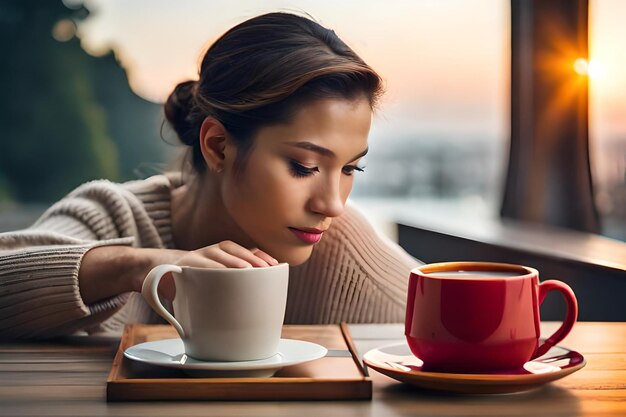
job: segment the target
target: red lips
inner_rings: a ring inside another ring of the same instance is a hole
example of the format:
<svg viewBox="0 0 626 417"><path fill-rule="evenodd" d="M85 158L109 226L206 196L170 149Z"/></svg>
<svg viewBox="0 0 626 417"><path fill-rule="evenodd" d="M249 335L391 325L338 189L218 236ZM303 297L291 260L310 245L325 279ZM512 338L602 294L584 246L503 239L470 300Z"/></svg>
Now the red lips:
<svg viewBox="0 0 626 417"><path fill-rule="evenodd" d="M289 228L302 242L309 244L314 244L320 241L322 237L324 231L319 229L311 228L293 228Z"/></svg>

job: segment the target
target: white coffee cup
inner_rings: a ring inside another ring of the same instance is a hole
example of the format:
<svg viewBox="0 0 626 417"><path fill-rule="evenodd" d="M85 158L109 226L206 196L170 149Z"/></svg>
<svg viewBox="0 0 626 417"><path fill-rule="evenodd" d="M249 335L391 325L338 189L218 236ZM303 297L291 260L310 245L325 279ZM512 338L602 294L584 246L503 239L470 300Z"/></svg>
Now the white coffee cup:
<svg viewBox="0 0 626 417"><path fill-rule="evenodd" d="M166 264L157 266L149 272L143 284L142 295L150 306L162 317L174 326L183 341L186 355L199 360L210 361L242 361L264 359L277 353L285 312L288 286L289 264L283 263L275 266L252 268L195 268ZM160 280L167 272L173 272L176 294L173 304L175 318L163 306L159 300L157 289Z"/></svg>

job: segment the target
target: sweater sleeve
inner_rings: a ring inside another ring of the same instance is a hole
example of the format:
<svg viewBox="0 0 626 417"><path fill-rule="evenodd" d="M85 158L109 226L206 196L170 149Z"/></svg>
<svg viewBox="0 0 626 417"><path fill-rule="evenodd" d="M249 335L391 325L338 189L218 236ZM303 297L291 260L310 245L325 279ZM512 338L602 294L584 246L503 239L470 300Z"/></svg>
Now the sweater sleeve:
<svg viewBox="0 0 626 417"><path fill-rule="evenodd" d="M292 323L336 323L343 321L354 323L389 322L404 322L406 295L410 270L421 264L395 243L385 237L378 234L369 223L357 210L347 205L345 213L335 220L321 241L315 248L311 257L305 264L291 269L289 294L285 321Z"/></svg>
<svg viewBox="0 0 626 417"><path fill-rule="evenodd" d="M88 329L108 318L121 308L129 297L126 293L89 305L85 304L81 297L78 284L78 274L83 256L91 248L104 245L137 245L141 243L137 222L143 219L141 215L141 203L129 192L118 185L105 181L95 181L82 186L48 209L34 225L24 230L0 234L0 338L43 338L70 334L79 330Z"/></svg>

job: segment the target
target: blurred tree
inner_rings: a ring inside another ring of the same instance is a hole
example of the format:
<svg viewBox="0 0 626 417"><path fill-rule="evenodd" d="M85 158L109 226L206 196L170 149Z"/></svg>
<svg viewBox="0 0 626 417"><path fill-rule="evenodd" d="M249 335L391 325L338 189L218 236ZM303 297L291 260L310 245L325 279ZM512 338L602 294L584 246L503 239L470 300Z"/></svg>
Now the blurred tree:
<svg viewBox="0 0 626 417"><path fill-rule="evenodd" d="M111 53L101 58L92 57L83 51L75 34L75 20L83 19L89 14L85 8L69 9L61 1L33 0L0 0L0 38L4 44L0 70L0 173L2 193L22 202L49 201L57 199L82 182L96 178L123 179L132 177L132 171L139 161L158 162L163 160L164 146L158 139L159 106L142 100L130 91L125 73Z"/></svg>
<svg viewBox="0 0 626 417"><path fill-rule="evenodd" d="M0 169L14 197L22 201L44 201L54 199L77 184L95 176L116 178L118 173L115 147L106 133L103 109L96 103L78 41L62 43L52 38L52 30L58 20L67 19L73 13L61 3L32 0L0 0L0 37L5 45L0 72L0 134L2 138L2 151L0 155Z"/></svg>

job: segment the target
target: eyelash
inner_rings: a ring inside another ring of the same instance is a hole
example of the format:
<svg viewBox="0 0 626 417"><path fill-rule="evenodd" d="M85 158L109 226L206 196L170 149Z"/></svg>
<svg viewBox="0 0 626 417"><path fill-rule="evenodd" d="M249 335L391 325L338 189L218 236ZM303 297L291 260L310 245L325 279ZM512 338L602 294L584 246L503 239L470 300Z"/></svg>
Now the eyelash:
<svg viewBox="0 0 626 417"><path fill-rule="evenodd" d="M290 171L293 176L297 178L301 178L309 176L320 170L317 167L313 168L308 168L297 162L291 159L289 162Z"/></svg>
<svg viewBox="0 0 626 417"><path fill-rule="evenodd" d="M361 167L354 165L349 165L344 167L344 175L345 174L350 176L353 175L354 171L360 172L364 172L365 168L366 167ZM345 170L347 169L350 171L346 172Z"/></svg>
<svg viewBox="0 0 626 417"><path fill-rule="evenodd" d="M315 172L319 172L319 169L317 167L311 168L306 167L299 163L291 159L289 162L290 171L293 176L297 178L302 178L307 177L314 174ZM359 167L355 165L348 165L343 168L343 173L348 176L352 176L355 171L360 172L364 172L364 167Z"/></svg>

